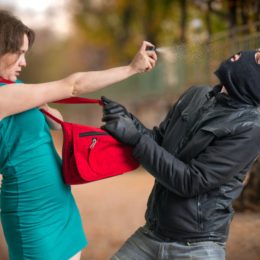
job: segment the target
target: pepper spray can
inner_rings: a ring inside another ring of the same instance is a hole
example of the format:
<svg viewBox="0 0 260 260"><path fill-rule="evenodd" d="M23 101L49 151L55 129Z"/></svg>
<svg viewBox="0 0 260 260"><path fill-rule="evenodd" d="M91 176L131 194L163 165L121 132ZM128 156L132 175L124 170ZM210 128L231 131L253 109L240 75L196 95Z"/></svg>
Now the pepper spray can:
<svg viewBox="0 0 260 260"><path fill-rule="evenodd" d="M146 51L156 51L157 50L155 46L147 46L146 49Z"/></svg>

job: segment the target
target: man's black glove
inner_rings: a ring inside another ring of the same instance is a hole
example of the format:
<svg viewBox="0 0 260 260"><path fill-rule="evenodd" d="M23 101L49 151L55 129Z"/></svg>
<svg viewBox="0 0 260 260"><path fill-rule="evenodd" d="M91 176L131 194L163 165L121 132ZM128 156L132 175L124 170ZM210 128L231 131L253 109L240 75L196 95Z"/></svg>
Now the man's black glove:
<svg viewBox="0 0 260 260"><path fill-rule="evenodd" d="M130 114L124 106L116 102L109 99L104 96L102 96L101 99L104 105L103 108L103 116L102 121L109 121L112 117L112 119L115 117L124 116L131 117Z"/></svg>
<svg viewBox="0 0 260 260"><path fill-rule="evenodd" d="M123 143L131 146L135 146L141 138L142 134L138 131L133 122L129 117L123 116L118 116L120 117L115 117L112 119L108 121L105 122L107 123L103 126L101 128L107 131L114 137L118 140Z"/></svg>
<svg viewBox="0 0 260 260"><path fill-rule="evenodd" d="M105 97L106 96L102 96L101 99L104 105L103 108L103 116L102 120L103 122L107 122L116 117L123 116L130 117L128 118L132 119L134 124L140 133L149 135L150 137L154 138L154 136L152 130L149 129L144 126L134 115L127 111L127 109L122 105Z"/></svg>

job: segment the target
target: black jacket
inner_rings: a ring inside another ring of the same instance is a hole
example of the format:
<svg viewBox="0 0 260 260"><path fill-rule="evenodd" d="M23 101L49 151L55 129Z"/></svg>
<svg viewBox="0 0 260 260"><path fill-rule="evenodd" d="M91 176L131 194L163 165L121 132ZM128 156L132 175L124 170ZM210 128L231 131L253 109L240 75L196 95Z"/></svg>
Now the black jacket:
<svg viewBox="0 0 260 260"><path fill-rule="evenodd" d="M166 241L177 241L188 242L209 240L222 242L226 241L229 227L233 214L232 201L238 197L243 187L243 179L258 155L260 147L260 112L257 107L240 103L221 93L212 97L212 87L192 87L185 93L173 107L159 127L152 130L141 130L145 133L141 138L134 150L134 155L145 169L155 177L155 183L149 198L146 214L146 221L151 230Z"/></svg>

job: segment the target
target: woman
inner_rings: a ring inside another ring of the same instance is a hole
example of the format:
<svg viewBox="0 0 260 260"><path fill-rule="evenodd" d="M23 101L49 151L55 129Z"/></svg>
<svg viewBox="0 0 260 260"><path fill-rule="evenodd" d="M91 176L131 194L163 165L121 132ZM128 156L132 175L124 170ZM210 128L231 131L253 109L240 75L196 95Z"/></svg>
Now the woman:
<svg viewBox="0 0 260 260"><path fill-rule="evenodd" d="M155 65L157 57L155 51L145 51L147 47L153 45L145 41L129 65L101 71L84 72L74 73L63 79L39 84L28 84L18 83L17 77L26 65L25 55L34 42L34 32L15 17L5 11L0 11L0 75L1 79L0 98L0 171L3 176L1 192L1 220L8 247L10 260L30 259L55 260L80 259L80 252L87 244L78 210L69 187L63 183L61 175L61 162L54 148L49 129L49 125L55 127L51 122L47 123L44 116L38 108L50 102L57 100L95 91L127 78L135 74L151 70ZM52 113L60 114L48 107Z"/></svg>

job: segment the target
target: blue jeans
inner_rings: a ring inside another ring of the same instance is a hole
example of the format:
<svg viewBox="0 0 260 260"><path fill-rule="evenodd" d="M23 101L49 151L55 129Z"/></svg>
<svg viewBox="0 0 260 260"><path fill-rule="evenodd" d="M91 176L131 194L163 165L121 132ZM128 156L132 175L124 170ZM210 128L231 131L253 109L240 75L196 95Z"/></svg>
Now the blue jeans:
<svg viewBox="0 0 260 260"><path fill-rule="evenodd" d="M111 260L202 260L200 259L209 260L225 260L225 243L220 243L211 241L207 241L190 243L164 242L159 238L154 235L147 227L140 227L124 244L111 258Z"/></svg>

